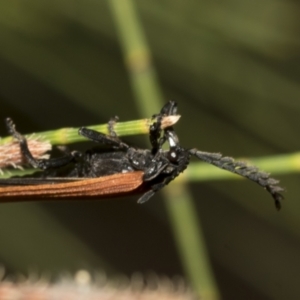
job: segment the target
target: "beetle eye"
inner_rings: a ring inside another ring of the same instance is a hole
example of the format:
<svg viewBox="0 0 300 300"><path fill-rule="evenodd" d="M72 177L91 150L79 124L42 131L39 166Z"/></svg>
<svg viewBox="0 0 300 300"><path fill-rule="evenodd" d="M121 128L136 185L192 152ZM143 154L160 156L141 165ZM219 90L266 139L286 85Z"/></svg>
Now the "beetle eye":
<svg viewBox="0 0 300 300"><path fill-rule="evenodd" d="M171 150L168 155L168 159L172 162L176 162L177 160L177 152L175 150Z"/></svg>

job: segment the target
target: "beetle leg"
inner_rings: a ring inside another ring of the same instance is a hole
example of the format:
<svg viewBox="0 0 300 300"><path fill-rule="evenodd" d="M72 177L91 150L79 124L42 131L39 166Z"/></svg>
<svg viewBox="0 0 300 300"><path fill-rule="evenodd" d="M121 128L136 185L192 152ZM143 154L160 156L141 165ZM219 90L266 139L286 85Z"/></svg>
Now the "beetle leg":
<svg viewBox="0 0 300 300"><path fill-rule="evenodd" d="M139 198L137 202L140 204L144 203L150 199L154 194L163 188L177 176L179 174L171 174L165 178L163 182L156 184L152 185L150 190L145 193Z"/></svg>
<svg viewBox="0 0 300 300"><path fill-rule="evenodd" d="M119 118L120 117L117 116L113 117L109 120L108 125L108 131L110 136L117 138L117 135L114 129L114 128L116 124L119 120Z"/></svg>
<svg viewBox="0 0 300 300"><path fill-rule="evenodd" d="M161 138L161 121L164 116L169 116L178 114L177 113L177 104L176 102L171 100L166 104L164 105L159 114L152 115L152 119L157 118L157 121L150 126L150 142L152 146L152 154L155 155L161 148L167 139L166 135L164 134Z"/></svg>
<svg viewBox="0 0 300 300"><path fill-rule="evenodd" d="M162 162L160 164L156 161L153 161L148 168L144 171L143 180L144 181L150 181L155 178L160 174L168 167L169 163L168 161Z"/></svg>
<svg viewBox="0 0 300 300"><path fill-rule="evenodd" d="M28 144L26 138L19 133L16 129L15 125L12 120L13 119L7 118L6 121L6 125L8 129L9 134L11 134L19 143L22 155L26 158L27 161L32 167L37 168L43 169L43 170L51 168L60 167L68 164L72 161L81 154L77 151L74 151L64 156L59 158L45 159L35 159L30 151L28 147Z"/></svg>
<svg viewBox="0 0 300 300"><path fill-rule="evenodd" d="M152 185L150 190L143 195L143 196L139 198L138 203L143 203L147 201L158 191L168 184L173 180L182 172L186 169L189 163L190 158L191 154L187 149L182 148L179 144L179 140L172 126L164 129L164 133L163 137L158 140L157 145L159 145L159 148L153 158L152 163L145 171L143 181L149 181L153 180L160 175L165 176L161 183L157 183ZM170 101L168 104L163 107L162 112L172 113L176 113L177 107L175 102ZM162 152L161 146L165 141L169 141L168 142L170 149L166 152Z"/></svg>
<svg viewBox="0 0 300 300"><path fill-rule="evenodd" d="M129 147L126 143L122 142L117 136L114 136L106 135L100 132L95 131L95 130L84 127L81 127L79 130L79 134L85 137L90 140L99 143L103 143L101 144L107 145L120 149L128 149Z"/></svg>
<svg viewBox="0 0 300 300"><path fill-rule="evenodd" d="M138 204L142 204L148 201L155 193L155 191L153 191L152 189L150 190L145 193L139 198L137 202Z"/></svg>

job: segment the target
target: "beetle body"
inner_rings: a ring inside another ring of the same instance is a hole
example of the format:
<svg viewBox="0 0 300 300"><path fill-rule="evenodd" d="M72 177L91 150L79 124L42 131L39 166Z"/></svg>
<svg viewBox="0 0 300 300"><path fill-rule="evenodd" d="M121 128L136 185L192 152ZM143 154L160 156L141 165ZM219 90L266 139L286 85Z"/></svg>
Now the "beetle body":
<svg viewBox="0 0 300 300"><path fill-rule="evenodd" d="M160 116L158 123L153 126L150 132L150 140L152 144L152 149L140 149L131 147L119 139L113 130L114 119L107 124L111 134L107 135L84 127L80 128L79 133L92 141L110 146L114 149L105 152L101 149L94 149L81 153L74 151L60 158L46 159L35 159L29 149L27 141L16 129L15 125L11 119L6 120L9 133L19 142L22 154L27 162L33 167L41 170L33 175L35 177L24 177L4 179L0 179L0 202L12 201L7 199L12 198L28 199L37 198L68 198L95 197L99 198L117 196L122 196L127 194L140 193L151 190L151 185L159 182L163 182L165 178L169 177L170 173L177 168L176 164L172 165L168 159L169 151L160 149L163 143L160 136L161 132L160 122L165 113L161 113L154 116ZM175 115L177 110L169 108L168 115Z"/></svg>

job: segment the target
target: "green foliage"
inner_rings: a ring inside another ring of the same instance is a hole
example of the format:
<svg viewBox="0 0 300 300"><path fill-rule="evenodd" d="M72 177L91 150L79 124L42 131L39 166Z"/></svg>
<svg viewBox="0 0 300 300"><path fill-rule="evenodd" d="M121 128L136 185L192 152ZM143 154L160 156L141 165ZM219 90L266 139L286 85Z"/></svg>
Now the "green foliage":
<svg viewBox="0 0 300 300"><path fill-rule="evenodd" d="M23 133L44 128L59 128L104 122L117 113L124 120L135 120L140 110L140 116L150 116L162 104L156 99L173 99L178 101L182 118L176 129L183 145L235 157L263 157L262 162L252 161L264 170L277 174L287 192L283 209L278 215L265 192L247 181L224 180L228 173L204 164L193 163L183 176L194 178L191 186L194 199L193 211L202 227L194 226L205 238L219 287L224 298L257 299L293 299L298 292L300 261L299 254L300 222L299 181L298 170L300 95L299 78L299 12L298 3L289 0L201 1L186 2L177 0L136 1L131 4L139 22L137 27L134 19L126 17L130 11L115 6L115 13L110 9L115 1L27 0L0 1L0 83L1 119L11 115ZM155 200L143 207L121 200L114 205L102 203L96 206L85 203L73 205L2 205L0 223L2 242L0 252L3 262L13 270L24 270L31 265L38 265L39 269L56 270L78 268L81 264L106 268L102 262L109 261L120 271L131 273L136 270L152 269L171 274L182 272L177 255L188 257L184 266L192 269L191 259L204 238L199 237L195 247L184 241L193 253L189 255L183 244L176 249L172 242L167 214L159 200ZM171 218L177 243L187 229L179 231L178 218ZM206 256L198 255L205 259L199 274L207 279L202 273L208 260ZM183 225L188 226L188 217L182 218ZM174 207L166 201L168 213ZM127 36L127 27L136 34ZM154 78L156 85L151 85L147 79ZM176 181L169 188L176 190ZM123 62L130 70L127 75Z"/></svg>

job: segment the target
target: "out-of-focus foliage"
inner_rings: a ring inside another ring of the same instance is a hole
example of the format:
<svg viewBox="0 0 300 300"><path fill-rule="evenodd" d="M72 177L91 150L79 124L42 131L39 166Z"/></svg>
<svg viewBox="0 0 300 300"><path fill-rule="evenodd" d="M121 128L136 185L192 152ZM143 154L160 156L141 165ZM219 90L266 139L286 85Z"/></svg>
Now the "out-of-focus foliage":
<svg viewBox="0 0 300 300"><path fill-rule="evenodd" d="M300 147L298 128L300 123L299 6L295 1L274 0L188 1L155 0L134 2L151 50L153 60L166 100L172 98L178 101L182 118L176 126L182 145L208 151L220 152L235 157L262 156L296 152ZM67 126L79 126L105 122L117 113L123 121L147 116L138 116L123 60L116 28L107 1L10 0L0 2L0 118L11 116L23 133L52 129ZM145 206L136 206L136 198L94 203L20 204L0 205L0 261L13 273L35 267L40 270L60 271L64 269L73 270L83 267L127 273L151 270L169 275L182 274L180 259L172 236L164 207L158 196ZM299 174L280 176L282 184L287 189L286 200L280 213L276 212L268 194L255 185L245 181L229 181L192 183L191 187L207 241L216 278L225 299L296 299L298 294L300 261ZM0 129L1 135L6 135L4 124ZM145 146L139 139L135 143Z"/></svg>

